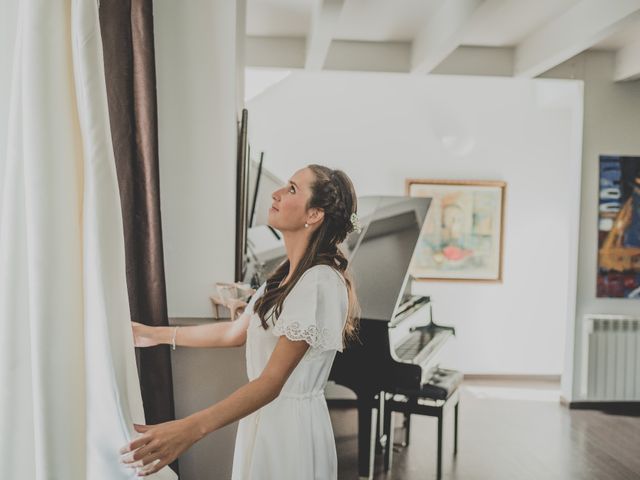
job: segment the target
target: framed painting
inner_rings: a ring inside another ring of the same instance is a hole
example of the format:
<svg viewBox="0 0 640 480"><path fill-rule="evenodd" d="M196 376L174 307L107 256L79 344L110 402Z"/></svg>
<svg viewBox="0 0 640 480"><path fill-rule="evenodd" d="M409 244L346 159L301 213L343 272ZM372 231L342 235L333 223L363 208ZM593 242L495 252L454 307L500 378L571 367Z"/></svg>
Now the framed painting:
<svg viewBox="0 0 640 480"><path fill-rule="evenodd" d="M598 226L598 253L597 296L602 298L625 298L640 299L640 156L623 156L601 155L599 159Z"/></svg>
<svg viewBox="0 0 640 480"><path fill-rule="evenodd" d="M426 218L410 268L411 275L418 280L502 281L502 270L503 230L506 188L506 183L501 181L466 181L406 179L406 195L428 197L432 199L430 208Z"/></svg>

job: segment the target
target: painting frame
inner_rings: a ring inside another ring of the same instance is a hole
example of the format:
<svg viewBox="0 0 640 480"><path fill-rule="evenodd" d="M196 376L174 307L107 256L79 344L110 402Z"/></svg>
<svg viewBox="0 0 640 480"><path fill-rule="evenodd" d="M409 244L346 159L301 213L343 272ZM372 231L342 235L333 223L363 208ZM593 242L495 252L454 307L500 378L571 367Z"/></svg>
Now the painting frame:
<svg viewBox="0 0 640 480"><path fill-rule="evenodd" d="M504 257L504 234L507 182L498 180L457 180L435 179L407 178L405 182L405 195L410 196L429 197L433 199L433 195L428 194L429 187L433 187L433 190L445 190L449 187L451 192L472 193L476 191L498 189L495 193L498 200L497 210L493 211L492 219L499 220L499 226L493 227L499 238L492 241L498 251L492 261L492 275L456 275L455 272L431 271L427 268L420 269L416 265L415 257L410 266L410 272L415 281L438 281L502 283L503 279ZM429 213L419 239L414 257L419 256L422 243L428 235ZM430 212L434 205L433 200Z"/></svg>

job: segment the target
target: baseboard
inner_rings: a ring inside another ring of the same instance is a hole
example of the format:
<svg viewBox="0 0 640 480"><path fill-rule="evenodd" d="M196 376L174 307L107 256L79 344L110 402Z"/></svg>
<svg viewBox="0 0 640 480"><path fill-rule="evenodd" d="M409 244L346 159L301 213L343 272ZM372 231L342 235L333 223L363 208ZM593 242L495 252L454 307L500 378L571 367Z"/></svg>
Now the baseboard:
<svg viewBox="0 0 640 480"><path fill-rule="evenodd" d="M483 381L522 381L559 382L561 381L561 375L530 374L470 374L464 373L464 380Z"/></svg>
<svg viewBox="0 0 640 480"><path fill-rule="evenodd" d="M640 401L574 401L567 404L568 408L572 410L597 410L612 414L616 414L636 416L640 416Z"/></svg>

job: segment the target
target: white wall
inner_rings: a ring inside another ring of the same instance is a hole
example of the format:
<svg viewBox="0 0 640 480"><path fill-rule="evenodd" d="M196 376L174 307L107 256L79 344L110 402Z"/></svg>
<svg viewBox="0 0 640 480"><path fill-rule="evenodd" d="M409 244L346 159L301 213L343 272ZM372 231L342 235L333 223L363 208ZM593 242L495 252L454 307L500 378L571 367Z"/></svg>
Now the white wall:
<svg viewBox="0 0 640 480"><path fill-rule="evenodd" d="M235 238L235 188L237 95L239 89L237 64L242 55L238 45L237 24L243 24L236 11L244 12L243 2L229 2L225 0L195 0L187 2L176 2L172 0L155 0L154 14L159 120L159 147L162 215L169 317L209 317L213 314L208 295L215 292L215 281L233 281Z"/></svg>
<svg viewBox="0 0 640 480"><path fill-rule="evenodd" d="M611 52L586 52L545 73L547 77L580 79L584 80L584 134L582 168L582 192L580 218L577 297L575 312L575 323L573 318L568 328L571 333L567 339L567 358L565 374L563 378L563 394L568 401L580 400L578 394L581 365L582 333L582 318L584 314L595 313L627 314L636 315L640 314L640 301L629 299L604 299L596 297L598 194L599 170L599 154L640 155L640 81L613 83L615 55Z"/></svg>
<svg viewBox="0 0 640 480"><path fill-rule="evenodd" d="M576 247L569 245L572 205L577 206L581 137L582 82L479 77L417 76L398 74L343 73L309 73L297 72L248 102L252 148L266 151L267 167L284 179L307 163L319 163L344 169L354 180L358 194L404 194L404 178L503 180L508 182L504 248L504 279L502 283L467 283L433 282L416 284L414 291L432 295L436 322L457 327L457 340L442 360L466 373L561 374L563 365L564 338L569 296L570 258Z"/></svg>
<svg viewBox="0 0 640 480"><path fill-rule="evenodd" d="M243 65L242 37L245 1L231 2L224 0L192 0L188 2L155 0L154 16L159 124L159 147L163 233L169 317L212 317L212 309L209 299L216 281L232 281L234 276L235 222L235 196L237 112L243 105L243 71L236 66ZM244 381L242 351L187 351L177 352L172 356L177 417L182 418L225 397ZM207 437L180 457L181 479L228 478L231 472L233 444L237 425L233 424ZM218 370L229 372L228 377L218 375ZM194 324L194 318L188 318L185 323Z"/></svg>

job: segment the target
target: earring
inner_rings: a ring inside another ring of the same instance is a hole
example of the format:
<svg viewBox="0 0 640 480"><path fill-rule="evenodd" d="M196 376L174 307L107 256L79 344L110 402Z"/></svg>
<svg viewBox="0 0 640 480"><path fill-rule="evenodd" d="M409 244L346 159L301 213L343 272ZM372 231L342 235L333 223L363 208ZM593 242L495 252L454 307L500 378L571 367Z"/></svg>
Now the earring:
<svg viewBox="0 0 640 480"><path fill-rule="evenodd" d="M307 228L309 227L308 223L305 222L304 227Z"/></svg>

